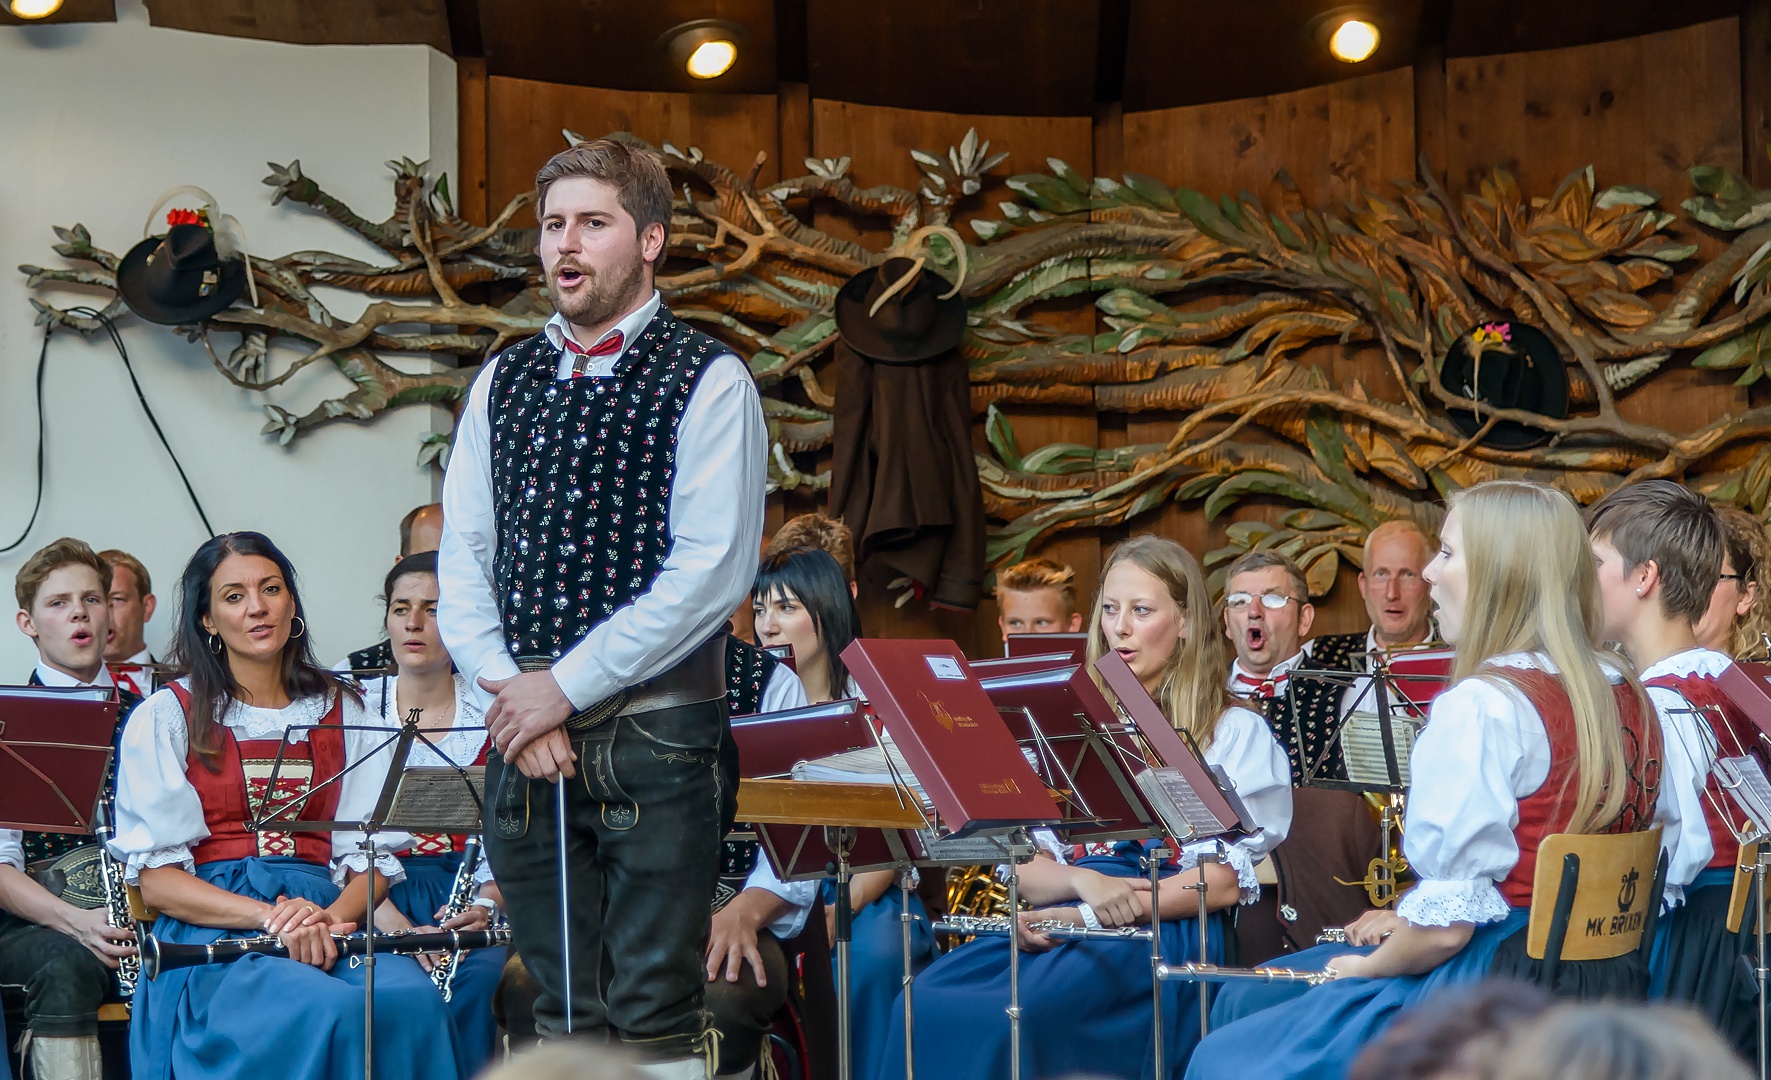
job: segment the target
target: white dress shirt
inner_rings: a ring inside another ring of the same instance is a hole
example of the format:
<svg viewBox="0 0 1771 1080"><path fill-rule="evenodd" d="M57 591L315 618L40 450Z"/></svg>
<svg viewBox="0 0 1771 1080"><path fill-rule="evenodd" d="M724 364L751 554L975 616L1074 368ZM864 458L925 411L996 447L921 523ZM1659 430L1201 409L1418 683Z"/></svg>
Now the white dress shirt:
<svg viewBox="0 0 1771 1080"><path fill-rule="evenodd" d="M125 879L135 885L142 869L175 864L194 874L196 865L190 849L210 835L200 797L187 778L189 735L186 713L171 689L161 688L134 709L125 725L118 764L113 854L126 862ZM346 772L339 785L336 820L365 820L372 817L391 761L392 743L383 732L347 729L343 734L346 764L364 763ZM289 727L318 723L331 707L328 696L316 695L294 701L283 709L266 709L231 701L219 719L238 740L281 739ZM411 845L408 833L388 831L375 834L376 868L392 884L405 879L404 871L393 853ZM367 859L347 832L332 833L333 860L360 872L367 868ZM344 697L341 720L344 726L366 727L372 719L352 697ZM297 732L290 741L305 741L307 732ZM177 680L188 690L189 678Z"/></svg>
<svg viewBox="0 0 1771 1080"><path fill-rule="evenodd" d="M1707 721L1695 712L1691 703L1673 689L1649 686L1646 690L1660 717L1666 750L1662 784L1679 799L1681 820L1694 823L1683 831L1678 849L1669 861L1667 881L1670 892L1676 886L1681 892L1709 863L1716 852L1709 832L1703 791L1718 756L1714 733ZM1664 676L1716 678L1734 662L1724 653L1695 647L1663 659L1641 672L1643 681Z"/></svg>
<svg viewBox="0 0 1771 1080"><path fill-rule="evenodd" d="M550 672L573 707L581 709L668 670L716 632L751 588L762 537L768 439L758 393L746 364L730 353L711 360L691 392L676 431L675 472L667 513L672 545L651 588L592 629L556 662ZM508 354L488 363L476 379L458 426L443 493L444 526L439 557L439 624L446 646L486 708L493 699L473 679L501 680L519 674L506 642L493 572L498 542L492 474L489 399L492 375ZM627 345L633 342L660 307L657 292L617 325ZM571 360L563 345L569 327L557 313L544 328L549 341L560 349L560 376L570 378ZM594 362L588 377L605 376L623 353Z"/></svg>
<svg viewBox="0 0 1771 1080"><path fill-rule="evenodd" d="M91 682L83 681L52 667L40 660L35 669L35 673L40 683L47 687L83 687L87 686L110 687L115 685L111 672L105 665L101 664L97 675Z"/></svg>
<svg viewBox="0 0 1771 1080"><path fill-rule="evenodd" d="M1404 823L1404 852L1419 882L1398 901L1397 914L1415 926L1449 926L1455 923L1481 924L1505 919L1511 908L1498 886L1518 863L1520 852L1514 831L1519 821L1519 801L1537 791L1547 780L1552 762L1550 743L1540 714L1518 688L1483 678L1465 678L1435 698L1411 758L1411 783ZM1663 829L1661 847L1675 859L1682 840L1679 799L1663 781L1654 819ZM1554 672L1553 664L1542 654L1517 653L1490 659L1490 666ZM1622 675L1606 665L1614 684Z"/></svg>

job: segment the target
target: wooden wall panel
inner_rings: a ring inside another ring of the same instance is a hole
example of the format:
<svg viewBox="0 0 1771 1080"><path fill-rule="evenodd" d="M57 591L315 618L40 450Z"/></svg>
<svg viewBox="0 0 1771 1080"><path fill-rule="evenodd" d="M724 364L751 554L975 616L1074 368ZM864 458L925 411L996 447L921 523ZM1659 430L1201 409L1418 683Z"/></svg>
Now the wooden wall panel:
<svg viewBox="0 0 1771 1080"><path fill-rule="evenodd" d="M1415 154L1414 75L1406 68L1284 94L1124 115L1123 170L1148 175L1169 185L1191 187L1213 196L1250 190L1272 208L1289 203L1274 178L1281 168L1290 172L1307 204L1322 205L1355 195L1362 188L1382 189L1390 179L1412 175ZM1227 517L1208 523L1196 506L1168 506L1133 529L1169 535L1200 557L1225 543L1224 527L1234 520L1274 519L1286 508L1254 501L1240 505ZM1394 381L1376 348L1328 343L1298 353L1299 362L1318 365L1337 383L1353 377L1361 378L1376 397L1397 397ZM1317 610L1318 631L1329 633L1364 628L1365 616L1350 569L1344 569L1336 588ZM1178 415L1150 412L1126 417L1119 443L1161 443L1173 433Z"/></svg>
<svg viewBox="0 0 1771 1080"><path fill-rule="evenodd" d="M1274 175L1281 167L1288 170L1310 202L1321 203L1355 194L1360 185L1373 186L1414 173L1414 106L1412 69L1405 68L1284 94L1124 115L1125 169L1211 193L1249 190L1276 205Z"/></svg>
<svg viewBox="0 0 1771 1080"><path fill-rule="evenodd" d="M922 177L909 152L914 149L942 155L973 127L993 152L1008 151L1009 157L986 179L981 192L959 204L953 221L969 239L975 239L964 223L977 217L997 217L996 203L1010 195L1003 183L1018 173L1044 171L1046 157L1059 157L1083 173L1093 170L1094 130L1088 117L1042 118L967 115L882 107L811 99L811 156L851 158L850 174L860 186L890 184L914 188ZM994 601L988 601L975 617L932 611L913 600L898 609L877 581L864 573L860 601L863 624L870 635L951 637L974 656L1000 654ZM1054 441L1098 445L1096 418L1090 409L1011 409L1006 410L1023 445L1031 447ZM1100 540L1091 532L1063 534L1062 539L1032 552L1068 563L1077 569L1079 598L1093 597L1100 559ZM853 217L826 207L814 210L817 227L877 249L890 242L884 220L857 228ZM1082 299L1039 314L1040 323L1058 332L1085 333L1094 331L1093 308Z"/></svg>
<svg viewBox="0 0 1771 1080"><path fill-rule="evenodd" d="M494 214L513 196L532 188L536 171L551 155L564 148L563 127L588 137L626 130L657 145L667 141L679 147L699 146L709 158L742 170L762 150L770 156L760 175L764 183L776 181L777 96L630 92L573 86L494 76L487 79L487 197Z"/></svg>
<svg viewBox="0 0 1771 1080"><path fill-rule="evenodd" d="M1674 210L1691 191L1686 170L1696 164L1720 165L1738 172L1743 168L1741 47L1738 20L1726 19L1641 37L1570 48L1447 60L1449 134L1446 167L1453 190L1472 188L1497 165L1512 171L1526 195L1548 197L1569 173L1591 164L1598 185L1639 184L1658 190L1664 207ZM1732 373L1707 373L1687 368L1681 356L1673 362L1681 368L1654 381L1654 394L1627 396L1618 403L1623 416L1675 430L1689 430L1747 405L1747 393L1732 386ZM1699 259L1708 259L1727 245L1724 237L1682 221L1670 231L1699 245ZM1687 274L1658 288L1677 288Z"/></svg>

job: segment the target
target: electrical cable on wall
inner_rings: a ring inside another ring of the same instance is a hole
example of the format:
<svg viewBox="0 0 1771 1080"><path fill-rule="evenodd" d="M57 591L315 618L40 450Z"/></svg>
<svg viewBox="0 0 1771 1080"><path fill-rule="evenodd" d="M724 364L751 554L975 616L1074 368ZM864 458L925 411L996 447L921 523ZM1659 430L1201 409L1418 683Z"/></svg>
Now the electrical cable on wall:
<svg viewBox="0 0 1771 1080"><path fill-rule="evenodd" d="M118 353L143 411L178 473L207 535L212 537L216 534L185 471L148 402L134 370L122 337L112 320L102 312L88 307L69 308L69 313L88 316L96 320L104 329ZM20 534L14 541L0 548L0 554L6 554L21 547L29 536L39 516L45 488L46 464L46 426L44 385L48 347L56 325L52 322L46 326L35 375L38 442L36 457L36 492L30 517Z"/></svg>

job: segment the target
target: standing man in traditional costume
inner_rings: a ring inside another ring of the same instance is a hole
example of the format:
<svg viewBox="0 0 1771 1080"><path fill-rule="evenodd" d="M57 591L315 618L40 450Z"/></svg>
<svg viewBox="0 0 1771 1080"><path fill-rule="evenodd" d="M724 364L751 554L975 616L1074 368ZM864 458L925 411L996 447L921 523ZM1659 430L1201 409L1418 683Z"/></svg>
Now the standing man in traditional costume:
<svg viewBox="0 0 1771 1080"><path fill-rule="evenodd" d="M766 433L758 395L745 365L722 344L689 328L663 307L653 279L665 254L672 193L662 164L649 151L601 139L559 153L539 171L536 194L546 285L557 311L542 332L506 351L477 378L462 417L444 491L440 624L451 655L484 692L494 747L488 762L486 849L504 893L517 948L541 988L535 1020L543 1037L569 1034L618 1041L645 1056L649 1076L689 1079L711 1073L702 959L724 830L735 807L735 762L721 759L726 726L724 622L749 589L762 536ZM565 783L571 986L566 987L554 784Z"/></svg>

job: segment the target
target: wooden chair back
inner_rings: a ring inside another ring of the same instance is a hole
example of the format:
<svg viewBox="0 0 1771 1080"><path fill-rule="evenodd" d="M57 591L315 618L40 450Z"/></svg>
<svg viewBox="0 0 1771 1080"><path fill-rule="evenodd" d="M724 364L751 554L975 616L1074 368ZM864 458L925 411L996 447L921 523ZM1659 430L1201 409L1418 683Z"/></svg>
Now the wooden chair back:
<svg viewBox="0 0 1771 1080"><path fill-rule="evenodd" d="M1544 839L1537 856L1526 950L1531 959L1559 961L1603 960L1622 956L1639 947L1659 905L1658 870L1661 830L1657 827L1643 832L1607 834L1555 834Z"/></svg>

